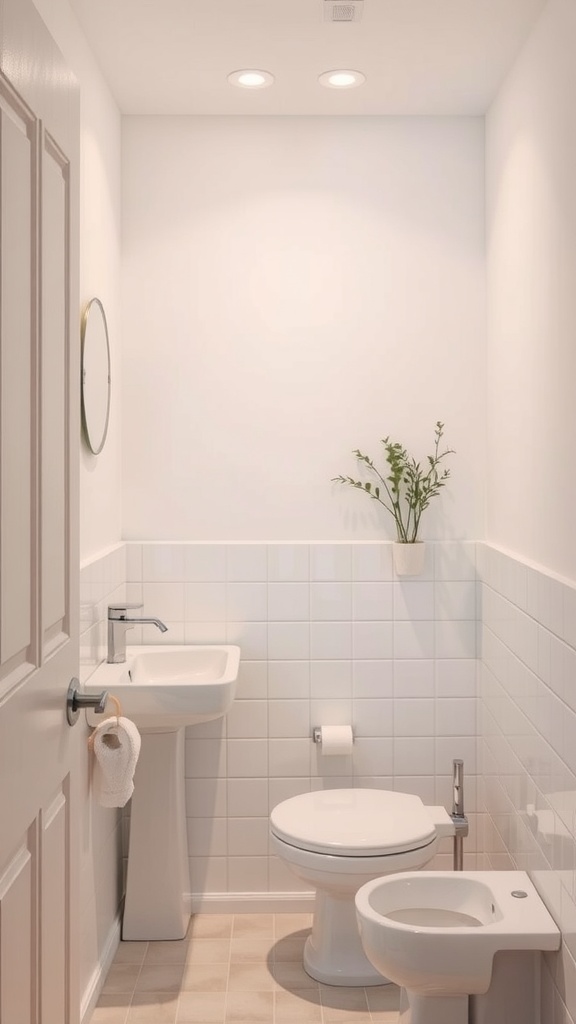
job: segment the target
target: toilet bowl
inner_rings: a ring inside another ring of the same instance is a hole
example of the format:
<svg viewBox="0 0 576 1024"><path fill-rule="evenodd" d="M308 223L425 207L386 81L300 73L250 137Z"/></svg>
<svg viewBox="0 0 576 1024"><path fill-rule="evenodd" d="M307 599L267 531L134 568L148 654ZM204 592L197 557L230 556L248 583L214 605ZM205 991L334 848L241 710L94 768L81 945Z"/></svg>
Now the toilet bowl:
<svg viewBox="0 0 576 1024"><path fill-rule="evenodd" d="M453 823L444 808L425 807L419 798L408 794L366 789L340 789L308 793L286 800L273 809L270 820L272 848L300 879L316 890L313 927L304 949L304 968L311 977L326 984L349 986L382 985L383 978L364 953L359 937L354 900L357 890L369 880L391 873L417 869L429 862L435 853L439 836L453 834Z"/></svg>
<svg viewBox="0 0 576 1024"><path fill-rule="evenodd" d="M384 975L403 989L401 1023L406 1024L469 1024L469 997L486 993L490 987L495 954L504 951L538 951L559 949L560 932L526 873L521 871L487 872L434 872L404 873L371 881L358 890L355 900L362 945L371 963ZM532 961L527 957L528 970L533 973Z"/></svg>

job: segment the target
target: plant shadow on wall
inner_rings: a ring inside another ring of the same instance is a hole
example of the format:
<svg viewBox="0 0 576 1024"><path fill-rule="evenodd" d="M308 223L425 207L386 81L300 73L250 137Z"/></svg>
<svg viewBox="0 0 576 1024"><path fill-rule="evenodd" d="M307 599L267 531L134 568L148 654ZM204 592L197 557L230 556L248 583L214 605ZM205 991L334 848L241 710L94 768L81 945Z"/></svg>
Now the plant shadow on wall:
<svg viewBox="0 0 576 1024"><path fill-rule="evenodd" d="M353 451L360 465L368 470L376 480L359 480L343 475L332 478L335 482L344 483L362 491L371 499L379 502L394 519L397 536L394 552L396 572L400 575L418 575L423 569L425 548L419 537L421 517L433 498L438 496L450 476L450 469L442 463L454 450L447 448L441 449L444 427L443 422L437 421L435 428L434 454L428 455L423 465L410 455L401 443L391 441L389 435L382 440L388 471L380 472L373 460L358 449Z"/></svg>

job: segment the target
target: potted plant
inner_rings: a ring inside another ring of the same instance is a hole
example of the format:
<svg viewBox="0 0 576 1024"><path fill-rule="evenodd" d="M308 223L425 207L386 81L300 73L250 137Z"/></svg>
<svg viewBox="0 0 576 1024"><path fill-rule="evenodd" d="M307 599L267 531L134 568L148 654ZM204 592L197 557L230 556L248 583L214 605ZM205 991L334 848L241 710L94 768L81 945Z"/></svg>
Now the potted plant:
<svg viewBox="0 0 576 1024"><path fill-rule="evenodd" d="M388 436L382 440L388 470L381 473L371 458L357 449L353 453L361 464L367 468L376 480L357 480L349 476L338 476L332 479L359 489L378 502L393 516L398 539L394 545L394 562L397 575L417 575L422 571L426 546L418 539L422 515L432 499L437 496L450 475L450 469L442 465L447 456L454 453L450 448L440 449L445 424L438 421L435 427L435 438L434 451L422 466L399 442L392 442Z"/></svg>

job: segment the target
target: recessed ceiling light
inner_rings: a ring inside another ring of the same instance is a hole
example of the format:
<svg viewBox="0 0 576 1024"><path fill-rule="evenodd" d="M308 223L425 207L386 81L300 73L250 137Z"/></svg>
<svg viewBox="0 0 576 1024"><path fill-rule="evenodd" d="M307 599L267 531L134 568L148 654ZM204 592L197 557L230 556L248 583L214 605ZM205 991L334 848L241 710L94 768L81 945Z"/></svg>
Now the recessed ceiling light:
<svg viewBox="0 0 576 1024"><path fill-rule="evenodd" d="M325 87L336 89L342 89L353 88L359 86L365 82L365 75L358 71L345 69L347 70L335 70L324 72L318 77L318 81Z"/></svg>
<svg viewBox="0 0 576 1024"><path fill-rule="evenodd" d="M232 85L237 87L249 89L260 89L265 88L273 84L274 80L274 76L270 73L266 71L253 69L242 69L230 73L227 77L228 82Z"/></svg>

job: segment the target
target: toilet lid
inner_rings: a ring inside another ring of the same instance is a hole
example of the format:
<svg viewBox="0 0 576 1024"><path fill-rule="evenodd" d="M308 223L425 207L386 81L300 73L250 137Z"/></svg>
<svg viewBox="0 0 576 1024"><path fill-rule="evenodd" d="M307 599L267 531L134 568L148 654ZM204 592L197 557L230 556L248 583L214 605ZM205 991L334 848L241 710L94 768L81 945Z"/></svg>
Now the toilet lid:
<svg viewBox="0 0 576 1024"><path fill-rule="evenodd" d="M282 802L273 809L270 820L272 833L290 845L309 851L344 856L373 856L399 854L426 846L434 839L436 832L432 819L419 797L403 793L364 789L341 789L314 792L300 795Z"/></svg>

